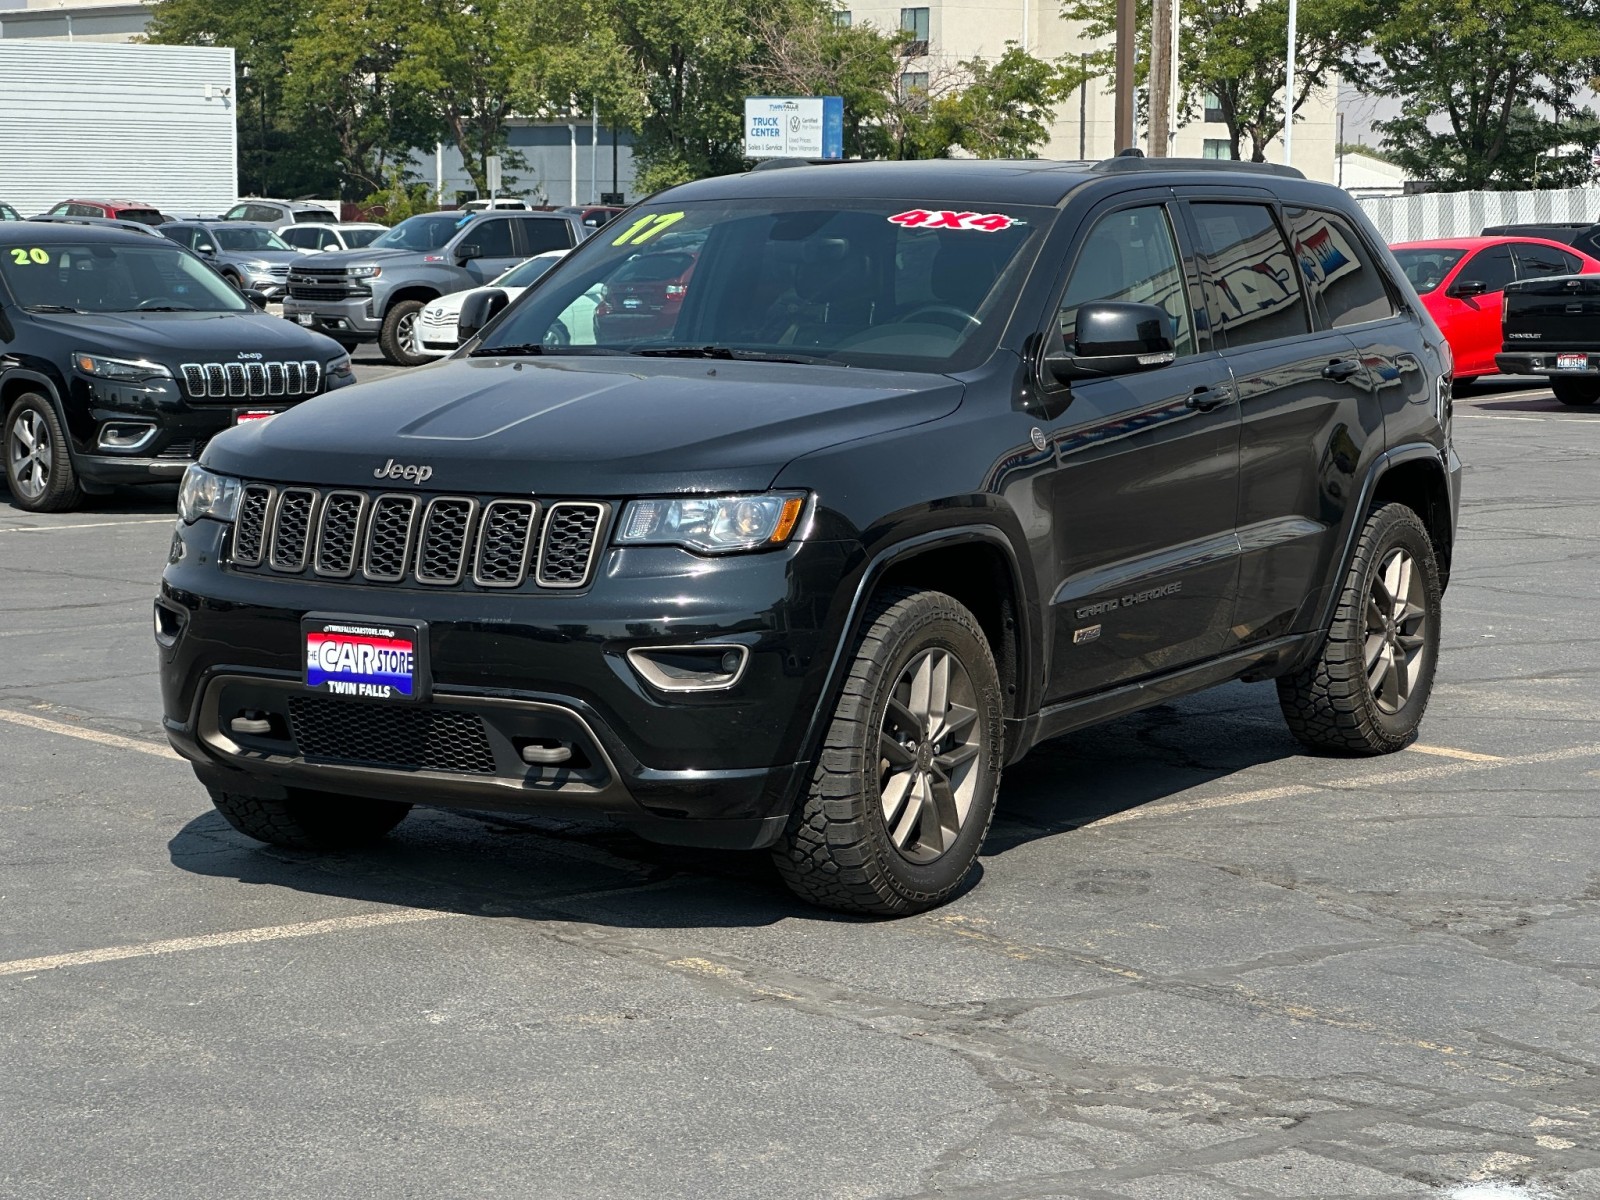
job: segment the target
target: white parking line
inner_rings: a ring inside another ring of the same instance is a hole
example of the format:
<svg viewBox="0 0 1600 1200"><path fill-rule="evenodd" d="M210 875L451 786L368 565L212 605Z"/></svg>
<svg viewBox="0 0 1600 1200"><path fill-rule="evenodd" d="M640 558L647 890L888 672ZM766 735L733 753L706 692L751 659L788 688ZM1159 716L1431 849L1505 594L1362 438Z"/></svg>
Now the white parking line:
<svg viewBox="0 0 1600 1200"><path fill-rule="evenodd" d="M46 533L72 530L154 524L173 524L176 520L176 515L159 518L87 523L53 526L25 526L0 529L0 534L9 533Z"/></svg>
<svg viewBox="0 0 1600 1200"><path fill-rule="evenodd" d="M0 721L112 747L183 762L182 757L169 747L158 743L120 736L88 727L64 723L26 713L0 708Z"/></svg>
<svg viewBox="0 0 1600 1200"><path fill-rule="evenodd" d="M217 933L0 962L0 976L34 973L62 968L176 953L192 950L258 943L441 919L459 915L449 911L404 908L374 913Z"/></svg>

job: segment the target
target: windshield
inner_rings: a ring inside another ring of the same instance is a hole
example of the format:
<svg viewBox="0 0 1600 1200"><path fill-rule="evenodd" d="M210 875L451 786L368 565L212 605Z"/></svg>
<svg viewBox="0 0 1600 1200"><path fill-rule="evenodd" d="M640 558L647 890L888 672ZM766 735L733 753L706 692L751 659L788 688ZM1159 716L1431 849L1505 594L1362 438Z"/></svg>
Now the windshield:
<svg viewBox="0 0 1600 1200"><path fill-rule="evenodd" d="M19 306L40 311L112 312L159 311L239 312L249 310L249 303L209 267L185 251L155 239L141 238L138 245L116 242L28 244L12 240L0 246L0 277Z"/></svg>
<svg viewBox="0 0 1600 1200"><path fill-rule="evenodd" d="M541 255L530 259L512 268L493 281L494 286L517 287L527 287L546 273L561 259L558 255L545 256Z"/></svg>
<svg viewBox="0 0 1600 1200"><path fill-rule="evenodd" d="M211 232L223 251L234 252L260 250L287 250L292 249L277 234L263 227L245 228L214 228Z"/></svg>
<svg viewBox="0 0 1600 1200"><path fill-rule="evenodd" d="M343 238L349 248L362 248L372 244L374 240L387 231L382 228L376 229L350 229L343 231Z"/></svg>
<svg viewBox="0 0 1600 1200"><path fill-rule="evenodd" d="M474 353L514 352L674 354L791 360L929 371L964 369L982 361L994 346L1053 210L1008 206L986 211L942 208L936 201L818 200L712 201L675 205L669 199L631 212L574 251L544 283L496 324Z"/></svg>
<svg viewBox="0 0 1600 1200"><path fill-rule="evenodd" d="M1393 252L1405 275L1419 294L1425 294L1437 289L1467 251L1460 249L1434 248L1398 248Z"/></svg>
<svg viewBox="0 0 1600 1200"><path fill-rule="evenodd" d="M373 240L370 244L373 248L393 248L417 251L434 250L445 245L468 218L460 214L429 214L408 218Z"/></svg>

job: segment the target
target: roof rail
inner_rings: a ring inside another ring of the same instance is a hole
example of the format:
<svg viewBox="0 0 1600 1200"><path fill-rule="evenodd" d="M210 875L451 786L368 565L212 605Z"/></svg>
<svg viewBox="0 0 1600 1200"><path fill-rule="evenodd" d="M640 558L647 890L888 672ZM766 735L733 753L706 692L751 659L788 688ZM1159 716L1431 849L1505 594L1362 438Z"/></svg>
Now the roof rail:
<svg viewBox="0 0 1600 1200"><path fill-rule="evenodd" d="M1168 158L1152 158L1120 155L1097 163L1090 168L1091 172L1101 174L1144 173L1166 170L1239 171L1301 179L1307 178L1299 169L1282 164L1250 162L1226 159Z"/></svg>
<svg viewBox="0 0 1600 1200"><path fill-rule="evenodd" d="M749 171L757 171L814 165L829 165L858 160L840 159L812 159L796 157L782 157L757 160Z"/></svg>

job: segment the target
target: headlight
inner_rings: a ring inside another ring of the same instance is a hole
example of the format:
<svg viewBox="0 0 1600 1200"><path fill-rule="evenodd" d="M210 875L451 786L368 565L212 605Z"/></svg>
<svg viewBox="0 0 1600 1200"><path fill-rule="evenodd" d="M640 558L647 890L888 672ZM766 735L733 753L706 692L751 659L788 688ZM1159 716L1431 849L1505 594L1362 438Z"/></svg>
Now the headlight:
<svg viewBox="0 0 1600 1200"><path fill-rule="evenodd" d="M353 368L349 354L343 354L325 364L325 376L329 386L340 386L354 381Z"/></svg>
<svg viewBox="0 0 1600 1200"><path fill-rule="evenodd" d="M235 478L210 472L196 464L188 466L181 482L177 506L178 515L185 524L191 524L203 517L231 523L236 517L241 491L240 481Z"/></svg>
<svg viewBox="0 0 1600 1200"><path fill-rule="evenodd" d="M805 502L805 494L772 493L761 495L640 500L628 503L619 526L617 541L624 545L676 545L708 553L751 550L785 544L794 533Z"/></svg>
<svg viewBox="0 0 1600 1200"><path fill-rule="evenodd" d="M375 278L381 275L381 267L374 265L356 266L346 268L346 275L355 278Z"/></svg>
<svg viewBox="0 0 1600 1200"><path fill-rule="evenodd" d="M172 379L171 372L164 366L153 362L124 360L78 352L73 355L74 364L81 373L95 377L126 382L140 382L156 379Z"/></svg>

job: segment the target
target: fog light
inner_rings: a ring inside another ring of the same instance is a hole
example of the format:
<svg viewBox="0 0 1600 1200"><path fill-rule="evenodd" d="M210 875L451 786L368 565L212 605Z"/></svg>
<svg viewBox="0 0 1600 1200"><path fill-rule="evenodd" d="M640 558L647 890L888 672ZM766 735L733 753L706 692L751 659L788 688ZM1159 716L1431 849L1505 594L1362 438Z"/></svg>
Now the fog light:
<svg viewBox="0 0 1600 1200"><path fill-rule="evenodd" d="M629 663L645 682L662 691L679 693L723 690L734 687L743 676L749 660L749 648L742 645L692 645L681 646L633 647L626 653Z"/></svg>

